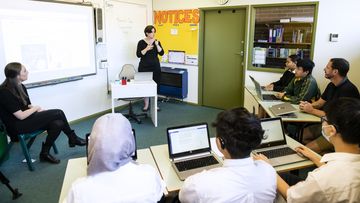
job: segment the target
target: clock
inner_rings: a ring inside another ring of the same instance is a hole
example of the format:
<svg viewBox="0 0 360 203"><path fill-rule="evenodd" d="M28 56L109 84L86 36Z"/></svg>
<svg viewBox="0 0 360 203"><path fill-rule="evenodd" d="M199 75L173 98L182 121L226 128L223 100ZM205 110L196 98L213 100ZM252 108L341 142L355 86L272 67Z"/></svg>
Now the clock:
<svg viewBox="0 0 360 203"><path fill-rule="evenodd" d="M223 5L224 5L230 1L228 0L216 0L218 4Z"/></svg>

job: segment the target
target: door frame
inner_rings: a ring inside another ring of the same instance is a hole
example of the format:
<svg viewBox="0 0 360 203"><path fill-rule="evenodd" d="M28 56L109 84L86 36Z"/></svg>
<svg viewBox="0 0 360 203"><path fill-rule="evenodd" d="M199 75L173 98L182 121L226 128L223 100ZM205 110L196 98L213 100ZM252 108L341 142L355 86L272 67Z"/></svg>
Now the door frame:
<svg viewBox="0 0 360 203"><path fill-rule="evenodd" d="M242 74L240 79L241 83L241 86L245 87L245 76L247 68L248 61L248 41L250 14L249 16L250 5L244 5L240 6L219 7L199 8L200 19L199 28L199 42L198 65L198 104L203 106L203 99L204 77L204 47L205 25L205 13L206 11L217 10L226 10L241 9L245 9L245 14L246 18L245 19L244 40L243 51L244 49L243 64L243 74ZM244 88L244 92L241 93L241 106L244 106L244 95L245 90Z"/></svg>

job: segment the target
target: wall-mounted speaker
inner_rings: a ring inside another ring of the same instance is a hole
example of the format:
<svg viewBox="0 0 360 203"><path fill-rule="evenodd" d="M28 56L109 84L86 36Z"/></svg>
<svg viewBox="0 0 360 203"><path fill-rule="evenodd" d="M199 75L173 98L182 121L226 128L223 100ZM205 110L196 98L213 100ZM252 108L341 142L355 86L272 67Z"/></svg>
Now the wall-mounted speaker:
<svg viewBox="0 0 360 203"><path fill-rule="evenodd" d="M103 19L103 10L100 8L96 8L94 9L95 17L95 28L96 30L95 34L96 40L97 43L101 43L104 42L104 36Z"/></svg>

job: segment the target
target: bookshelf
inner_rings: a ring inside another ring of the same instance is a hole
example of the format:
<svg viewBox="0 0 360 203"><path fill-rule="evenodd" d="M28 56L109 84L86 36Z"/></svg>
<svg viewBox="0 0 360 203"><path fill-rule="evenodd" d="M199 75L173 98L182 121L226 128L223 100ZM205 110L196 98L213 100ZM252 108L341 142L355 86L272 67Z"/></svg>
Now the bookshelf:
<svg viewBox="0 0 360 203"><path fill-rule="evenodd" d="M249 47L250 48L249 52L248 69L262 71L267 71L280 72L284 70L286 58L294 53L302 58L312 58L313 53L316 19L317 4L311 3L307 4L301 3L303 4L280 4L276 4L256 6L252 8L253 13L251 23L251 36L252 42Z"/></svg>

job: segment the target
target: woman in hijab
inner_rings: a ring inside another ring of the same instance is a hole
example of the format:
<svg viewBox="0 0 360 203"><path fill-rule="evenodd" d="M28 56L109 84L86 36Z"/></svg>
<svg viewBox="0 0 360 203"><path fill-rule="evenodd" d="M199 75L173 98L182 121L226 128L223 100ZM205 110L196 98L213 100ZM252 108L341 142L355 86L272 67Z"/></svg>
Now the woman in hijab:
<svg viewBox="0 0 360 203"><path fill-rule="evenodd" d="M139 202L144 203L149 202L157 202L163 197L164 185L155 169L149 165L139 164L133 161L131 157L135 150L135 142L130 123L122 114L106 114L96 120L91 133L89 141L89 155L88 176L77 180L72 186L67 199L68 203L115 202Z"/></svg>

